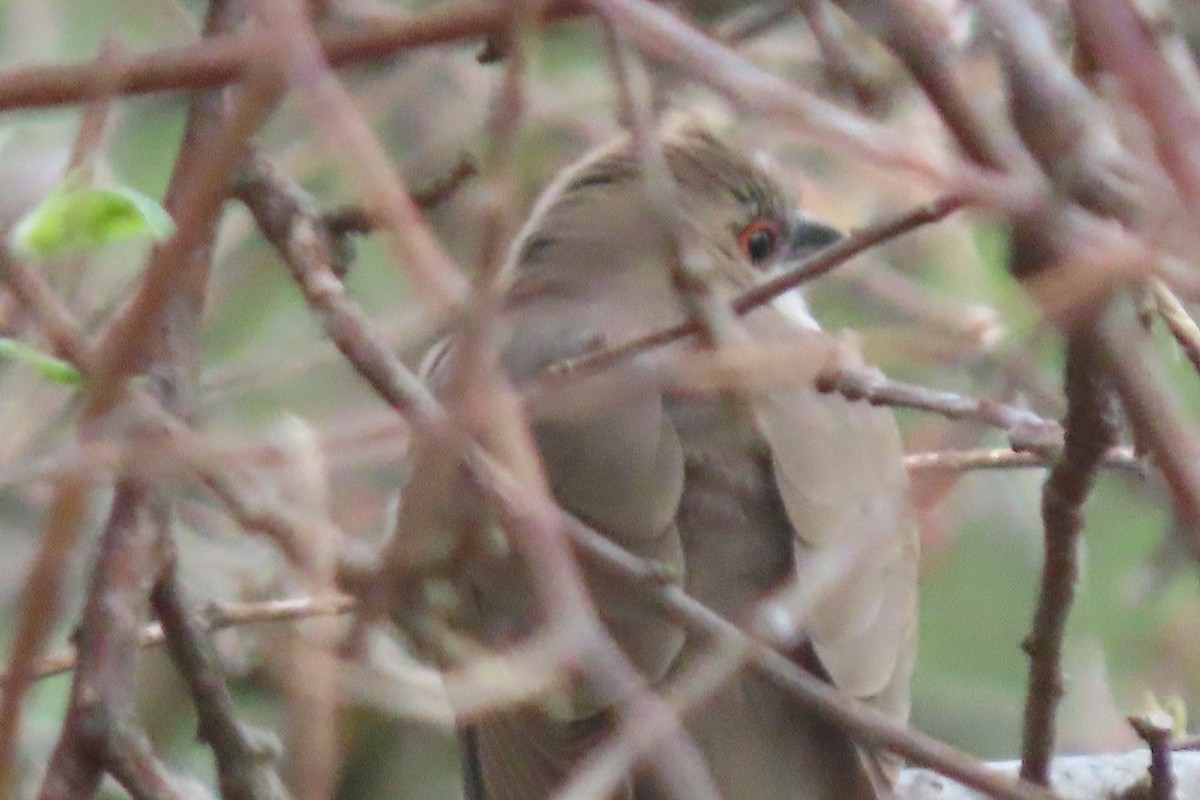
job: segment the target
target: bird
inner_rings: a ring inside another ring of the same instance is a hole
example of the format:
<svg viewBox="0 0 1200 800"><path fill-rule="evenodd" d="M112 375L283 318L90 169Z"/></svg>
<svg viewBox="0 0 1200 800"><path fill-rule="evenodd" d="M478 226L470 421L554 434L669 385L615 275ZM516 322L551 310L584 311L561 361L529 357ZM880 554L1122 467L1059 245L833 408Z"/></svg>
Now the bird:
<svg viewBox="0 0 1200 800"><path fill-rule="evenodd" d="M799 630L789 656L841 691L906 722L916 650L918 542L898 428L891 411L818 391L809 382L706 395L666 389L632 393L584 413L531 419L531 430L553 497L562 508L633 554L660 562L688 594L737 624L750 625L782 587L821 586L792 624ZM688 116L655 128L652 151L628 132L600 146L552 179L513 241L505 267L507 286L499 313L499 363L517 388L530 388L572 361L688 320L694 309L681 297L678 262L684 251L715 297L727 299L841 237L836 230L799 210L773 171ZM817 717L768 679L747 670L684 718L685 730L702 755L720 795L728 800L850 800L879 797L896 768L886 757L860 751L845 732ZM465 721L462 734L468 800L538 800L551 797L595 745L611 732L621 700L577 684L555 696L493 710ZM712 643L686 632L614 578L585 571L594 602L610 633L651 688L663 687L708 656ZM487 646L501 650L533 631L538 621L518 553L494 548L462 569L469 624ZM802 360L806 344L826 337L795 290L749 312L734 323L739 343L791 343ZM435 391L445 391L458 340L452 335L429 351L421 370ZM633 769L613 800L654 800L664 795L651 776ZM673 345L675 353L722 344L702 338ZM647 170L647 152L660 154L663 174ZM455 503L459 521L477 503ZM672 191L656 191L651 178L667 180Z"/></svg>

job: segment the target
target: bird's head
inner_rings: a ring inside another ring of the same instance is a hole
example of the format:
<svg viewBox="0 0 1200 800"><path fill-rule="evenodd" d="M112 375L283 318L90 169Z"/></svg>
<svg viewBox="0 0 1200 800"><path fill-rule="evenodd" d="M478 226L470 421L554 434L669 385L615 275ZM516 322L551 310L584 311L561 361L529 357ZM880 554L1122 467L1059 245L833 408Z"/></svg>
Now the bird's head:
<svg viewBox="0 0 1200 800"><path fill-rule="evenodd" d="M641 156L628 136L607 145L562 174L544 193L519 243L518 258L521 265L559 261L552 252L560 246L607 252L609 258L583 259L604 268L615 251L661 258L671 237L670 220L659 207L665 197L673 198L675 219L720 275L737 287L745 287L767 273L835 241L841 235L833 228L800 213L779 181L763 168L693 120L671 121L658 132L662 156L674 185L665 194L648 185Z"/></svg>

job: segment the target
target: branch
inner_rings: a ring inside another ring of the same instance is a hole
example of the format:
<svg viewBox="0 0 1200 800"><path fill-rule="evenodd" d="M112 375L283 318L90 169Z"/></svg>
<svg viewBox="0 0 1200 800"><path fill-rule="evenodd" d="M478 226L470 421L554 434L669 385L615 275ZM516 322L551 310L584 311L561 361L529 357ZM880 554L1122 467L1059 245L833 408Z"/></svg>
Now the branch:
<svg viewBox="0 0 1200 800"><path fill-rule="evenodd" d="M1175 796L1176 782L1172 763L1174 755L1172 751L1172 721L1169 715L1151 712L1143 716L1128 717L1128 721L1138 735L1147 745L1150 755L1150 762L1148 773L1150 787L1149 800L1174 800Z"/></svg>
<svg viewBox="0 0 1200 800"><path fill-rule="evenodd" d="M1200 436L1177 399L1162 388L1168 383L1154 363L1144 331L1133 319L1126 302L1110 313L1098 330L1097 339L1107 371L1118 393L1140 449L1147 453L1164 476L1182 516L1192 523L1178 528L1191 534L1183 541L1194 558L1200 558L1200 479Z"/></svg>
<svg viewBox="0 0 1200 800"><path fill-rule="evenodd" d="M153 762L145 736L130 724L135 702L133 678L139 648L138 633L149 589L161 569L159 527L146 521L145 488L126 481L118 484L100 546L100 556L93 571L78 635L79 658L67 715L40 792L40 800L84 800L94 794L105 772L111 771L135 797L162 798L175 795L165 789L162 768ZM153 792L144 785L154 779L161 791Z"/></svg>
<svg viewBox="0 0 1200 800"><path fill-rule="evenodd" d="M810 710L840 728L865 747L887 750L1001 800L1053 800L1057 795L1036 785L999 776L973 757L949 745L905 726L877 709L847 697L775 649L755 639L687 594L681 587L663 583L657 566L633 555L563 511L559 512L570 540L584 559L627 580L631 589L644 594L690 632L744 654L754 669L793 695Z"/></svg>
<svg viewBox="0 0 1200 800"><path fill-rule="evenodd" d="M995 469L1051 468L1061 454L1046 454L1002 448L984 448L964 450L950 450L910 453L905 456L905 465L909 472L946 471L956 472ZM1145 461L1130 447L1112 447L1105 454L1101 466L1111 469L1129 471L1139 475L1145 472Z"/></svg>
<svg viewBox="0 0 1200 800"><path fill-rule="evenodd" d="M966 201L962 196L950 195L905 211L892 217L851 232L844 238L804 259L794 267L738 295L732 303L737 314L744 314L805 283L828 272L867 251L910 232L941 220L965 206ZM565 370L577 373L597 372L637 355L699 333L702 325L696 318L687 322L646 335L601 352L583 357L563 366Z"/></svg>
<svg viewBox="0 0 1200 800"><path fill-rule="evenodd" d="M151 592L151 603L162 624L160 639L166 641L172 657L188 685L199 722L199 738L208 744L214 754L222 800L288 800L290 796L274 767L271 756L278 748L270 744L267 735L249 728L237 719L235 706L217 655L208 638L211 629L190 606L179 583L174 560Z"/></svg>
<svg viewBox="0 0 1200 800"><path fill-rule="evenodd" d="M158 378L156 398L173 414L185 415L198 353L197 331L204 306L215 226L225 197L228 171L238 162L247 137L265 120L278 94L272 82L258 78L236 95L237 104L227 111L223 94L198 94L191 99L182 146L164 203L179 224L170 240L153 250L134 298L111 321L98 347L77 353L86 362L84 423L101 428L110 421L128 376L148 372ZM151 589L162 576L170 543L170 510L153 493L154 487L126 474L119 478L78 634L79 666L74 677L69 709L41 790L41 800L85 800L94 794L104 773L110 773L137 800L167 799L178 795L134 719L134 677L139 648L137 632ZM235 0L212 0L205 22L205 35L215 35L240 25L243 7ZM143 427L128 432L131 441L148 434Z"/></svg>
<svg viewBox="0 0 1200 800"><path fill-rule="evenodd" d="M1192 93L1180 81L1161 51L1153 29L1128 0L1069 0L1080 45L1097 64L1118 81L1124 93L1141 112L1153 135L1151 139L1161 162L1185 200L1194 209L1200 201L1200 160L1196 158L1197 132L1200 128L1200 110Z"/></svg>
<svg viewBox="0 0 1200 800"><path fill-rule="evenodd" d="M577 565L568 548L555 506L538 468L532 438L522 417L516 394L499 375L494 375L492 418L470 421L483 428L476 433L499 450L502 461L466 437L466 423L455 424L438 401L389 349L334 274L330 237L303 191L259 157L238 184L237 195L251 211L267 239L276 247L314 314L320 318L328 335L351 364L392 407L402 414L425 443L435 448L457 452L475 481L484 486L494 486L512 470L530 483L514 485L504 497L492 492L488 498L497 504L502 529L514 533L517 550L531 563L532 591L545 620L543 632L521 646L542 662L548 653L557 666L576 666L600 695L626 697L656 719L667 719L673 735L663 746L664 760L688 764L703 763L668 708L653 694L601 624ZM367 598L398 601L410 587L413 577L404 571L419 548L411 539L395 540L379 569L376 588ZM520 659L521 647L509 654Z"/></svg>
<svg viewBox="0 0 1200 800"><path fill-rule="evenodd" d="M214 603L191 614L192 622L202 632L209 633L231 627L286 622L329 616L337 616L354 612L356 605L355 599L348 595L337 594L323 597L307 597L236 603ZM75 669L77 661L76 649L71 647L41 658L31 665L28 674L31 679L43 679ZM139 646L146 648L156 647L166 643L166 635L160 623L152 623L140 628L138 635ZM15 669L0 669L0 687L7 687L15 677Z"/></svg>
<svg viewBox="0 0 1200 800"><path fill-rule="evenodd" d="M1105 456L1117 437L1117 424L1113 399L1090 328L1074 333L1068 343L1065 384L1068 402L1063 453L1043 486L1042 515L1045 528L1045 551L1038 602L1032 630L1022 647L1030 657L1028 687L1024 718L1021 777L1046 786L1055 738L1055 713L1064 690L1061 662L1061 646L1078 576L1078 539L1083 525L1082 506Z"/></svg>
<svg viewBox="0 0 1200 800"><path fill-rule="evenodd" d="M949 167L933 162L921 150L880 125L846 112L835 104L759 68L728 47L711 39L649 0L590 0L590 4L610 21L647 56L669 63L727 96L736 106L781 123L813 140L858 157L882 168L902 171L942 190L966 189L971 195L995 197L1014 188L1002 177L957 160Z"/></svg>
<svg viewBox="0 0 1200 800"><path fill-rule="evenodd" d="M1183 304L1165 283L1157 279L1152 279L1150 286L1156 308L1171 334L1195 369L1200 373L1200 329Z"/></svg>
<svg viewBox="0 0 1200 800"><path fill-rule="evenodd" d="M209 89L239 80L271 50L272 36L258 29L245 33L226 36L98 65L94 63L24 68L0 75L0 111L81 103L108 96L134 96L152 92ZM363 30L326 35L320 42L330 64L339 67L387 57L406 51L492 35L507 23L509 11L501 5L468 3L409 19L375 20ZM545 22L556 22L581 15L579 4L566 0L547 4Z"/></svg>
<svg viewBox="0 0 1200 800"><path fill-rule="evenodd" d="M27 574L21 594L19 623L11 646L11 664L4 682L3 701L0 707L0 797L10 797L12 768L16 758L24 695L38 675L38 657L50 636L62 610L62 584L65 571L79 535L89 496L87 484L78 472L66 476L57 482L37 554Z"/></svg>

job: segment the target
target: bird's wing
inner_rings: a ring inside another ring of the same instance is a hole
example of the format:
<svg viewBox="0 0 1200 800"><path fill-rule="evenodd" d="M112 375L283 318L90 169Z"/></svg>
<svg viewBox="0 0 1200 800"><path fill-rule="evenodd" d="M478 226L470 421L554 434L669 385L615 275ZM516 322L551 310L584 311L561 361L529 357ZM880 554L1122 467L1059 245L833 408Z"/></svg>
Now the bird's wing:
<svg viewBox="0 0 1200 800"><path fill-rule="evenodd" d="M637 399L584 414L535 419L530 425L556 499L563 508L632 552L674 566L682 580L683 558L675 520L683 485L683 456L678 437L658 394L642 395ZM466 737L474 782L485 800L534 800L550 796L580 757L609 729L608 715L621 698L601 696L587 686L572 684L549 708L509 709L472 722ZM551 299L524 313L519 309L505 316L511 337L501 359L506 372L518 387L532 383L550 367L622 339L615 316L581 316L576 305L561 309ZM653 681L665 674L682 646L684 633L660 615L647 614L645 608L619 579L585 569L594 601L614 638L641 673ZM531 593L517 561L490 565L472 578L482 636L498 648L532 629L524 597ZM452 351L432 362L430 380L437 385L452 366Z"/></svg>
<svg viewBox="0 0 1200 800"><path fill-rule="evenodd" d="M538 718L538 710L520 709L490 715L473 723L463 734L467 779L465 800L538 800L551 797L570 773L571 768L600 742L611 726L604 716L567 723ZM627 781L610 800L633 800L632 787Z"/></svg>
<svg viewBox="0 0 1200 800"><path fill-rule="evenodd" d="M797 586L814 590L799 626L809 638L820 661L833 683L853 697L870 700L899 718L907 717L909 681L915 652L917 539L898 429L891 411L800 386L766 392L753 401L757 424L770 449L779 494L796 536ZM769 317L773 309L763 308L749 319L750 324L778 334L778 321Z"/></svg>

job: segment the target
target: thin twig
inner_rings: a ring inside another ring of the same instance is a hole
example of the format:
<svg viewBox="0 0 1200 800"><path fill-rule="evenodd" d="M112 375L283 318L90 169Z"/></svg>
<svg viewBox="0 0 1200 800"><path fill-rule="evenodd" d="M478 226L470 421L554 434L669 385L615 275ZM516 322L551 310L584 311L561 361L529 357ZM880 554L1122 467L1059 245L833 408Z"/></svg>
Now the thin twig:
<svg viewBox="0 0 1200 800"><path fill-rule="evenodd" d="M1152 279L1150 286L1156 308L1166 324L1169 331L1195 369L1200 373L1200 328L1174 292L1160 280Z"/></svg>
<svg viewBox="0 0 1200 800"><path fill-rule="evenodd" d="M470 179L478 174L478 167L471 157L464 155L446 173L429 184L413 192L413 199L417 206L424 210L434 209L445 202ZM378 222L367 209L352 204L324 214L324 224L332 235L338 238L347 236L368 234L377 228Z"/></svg>
<svg viewBox="0 0 1200 800"><path fill-rule="evenodd" d="M982 449L933 451L907 454L904 459L906 467L910 473L937 471L961 472L979 470L1045 468L1051 468L1058 456L1026 451L1018 451L1008 448L984 448ZM1140 475L1145 474L1144 460L1130 447L1113 447L1106 453L1102 465L1106 468L1127 471Z"/></svg>
<svg viewBox="0 0 1200 800"><path fill-rule="evenodd" d="M1058 423L1027 408L894 380L875 368L842 364L838 340L823 333L808 333L771 345L732 346L719 352L699 351L665 353L656 358L629 362L599 373L580 374L570 368L550 371L527 391L526 406L535 418L591 412L662 390L709 394L741 386L760 389L810 383L818 390L874 405L925 411L956 421L965 421L1004 431L1013 450L1038 454L1043 458L1055 458L1062 446L1062 428ZM815 355L825 351L824 363Z"/></svg>
<svg viewBox="0 0 1200 800"><path fill-rule="evenodd" d="M732 305L738 314L743 314L845 263L866 251L924 226L938 222L966 205L964 197L952 195L919 206L877 223L857 229L833 244L804 259L797 265L737 296ZM582 357L563 367L572 372L597 372L639 354L671 343L699 332L699 322L693 319L681 324L654 332L592 355Z"/></svg>
<svg viewBox="0 0 1200 800"><path fill-rule="evenodd" d="M663 582L657 566L633 555L602 535L564 512L560 512L569 537L584 558L628 580L631 589L645 593L689 631L745 653L756 671L770 679L815 713L846 731L862 745L893 752L987 795L1005 800L1052 800L1058 796L1041 787L1008 778L994 772L972 757L946 744L907 727L886 714L863 703L846 697L784 655L756 640L690 596L680 587Z"/></svg>
<svg viewBox="0 0 1200 800"><path fill-rule="evenodd" d="M1163 719L1163 714L1147 714L1142 716L1130 716L1128 721L1140 738L1146 743L1151 755L1151 762L1148 770L1150 787L1149 800L1174 800L1175 792L1175 778L1172 763L1172 739L1173 727L1170 718Z"/></svg>
<svg viewBox="0 0 1200 800"><path fill-rule="evenodd" d="M304 597L250 602L214 603L194 612L195 622L204 631L209 633L226 628L297 621L311 618L343 615L353 612L356 607L356 600L350 595L337 594L320 597ZM29 669L29 678L39 680L68 672L75 668L78 656L75 647L70 647L38 659ZM166 642L166 636L160 623L152 623L141 627L138 636L139 645L144 648L157 647ZM11 669L0 669L0 686L8 687L14 673Z"/></svg>

